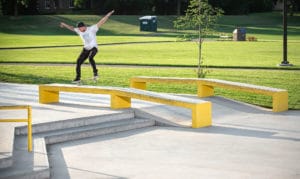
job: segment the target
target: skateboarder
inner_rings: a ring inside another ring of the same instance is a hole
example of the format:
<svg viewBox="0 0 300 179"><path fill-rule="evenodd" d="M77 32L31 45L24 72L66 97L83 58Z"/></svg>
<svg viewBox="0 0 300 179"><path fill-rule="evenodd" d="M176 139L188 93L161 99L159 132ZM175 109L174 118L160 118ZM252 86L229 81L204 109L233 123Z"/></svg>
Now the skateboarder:
<svg viewBox="0 0 300 179"><path fill-rule="evenodd" d="M94 58L98 51L98 47L96 38L96 34L99 29L108 19L114 12L114 10L113 10L107 14L95 24L91 26L87 27L82 21L78 23L76 29L72 26L62 22L60 23L60 27L62 28L66 28L72 31L77 33L81 38L83 42L84 46L82 51L77 59L76 70L76 76L73 82L76 83L80 82L81 74L81 66L86 59L89 58L89 61L92 67L94 75L94 79L98 79L98 72Z"/></svg>

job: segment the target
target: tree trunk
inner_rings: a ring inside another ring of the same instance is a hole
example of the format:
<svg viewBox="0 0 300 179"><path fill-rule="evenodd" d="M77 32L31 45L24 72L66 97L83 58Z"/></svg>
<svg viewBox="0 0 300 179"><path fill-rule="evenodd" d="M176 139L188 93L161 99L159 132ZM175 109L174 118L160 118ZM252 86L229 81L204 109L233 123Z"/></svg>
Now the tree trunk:
<svg viewBox="0 0 300 179"><path fill-rule="evenodd" d="M181 14L181 0L177 0L177 15L180 16Z"/></svg>
<svg viewBox="0 0 300 179"><path fill-rule="evenodd" d="M202 78L203 76L202 61L202 41L201 26L199 21L198 34L199 41L198 44L199 42L198 47L198 78ZM201 15L201 0L199 0L199 18Z"/></svg>
<svg viewBox="0 0 300 179"><path fill-rule="evenodd" d="M201 31L201 27L199 24L199 32L198 37L199 35L198 50L198 76L197 74L198 78L203 78L203 74L202 59L202 39L201 35L202 37Z"/></svg>
<svg viewBox="0 0 300 179"><path fill-rule="evenodd" d="M14 16L17 17L18 15L18 0L14 0Z"/></svg>
<svg viewBox="0 0 300 179"><path fill-rule="evenodd" d="M4 15L3 14L2 9L2 1L0 1L0 16Z"/></svg>

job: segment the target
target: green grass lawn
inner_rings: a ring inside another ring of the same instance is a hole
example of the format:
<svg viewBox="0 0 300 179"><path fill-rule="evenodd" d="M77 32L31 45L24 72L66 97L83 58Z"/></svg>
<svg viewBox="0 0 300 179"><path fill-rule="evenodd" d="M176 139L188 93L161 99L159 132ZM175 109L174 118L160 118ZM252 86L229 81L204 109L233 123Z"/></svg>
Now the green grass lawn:
<svg viewBox="0 0 300 179"><path fill-rule="evenodd" d="M176 16L158 16L158 32L139 32L139 25L138 16L112 16L110 20L101 28L98 34L98 43L103 44L134 42L174 41L174 43L131 44L125 45L101 46L100 51L96 58L98 63L103 64L127 64L160 65L190 66L197 65L197 48L196 43L181 43L175 42L178 38L178 34L173 28L172 23ZM59 48L4 50L0 50L0 62L27 62L50 63L74 63L81 49L81 39L75 34L65 29L59 28L59 22L63 21L73 25L82 20L88 24L92 24L98 21L102 16L94 15L43 15L41 16L21 16L17 18L0 17L0 22L5 25L0 26L0 48L19 47L51 46L77 45L80 47ZM260 13L241 16L223 16L219 21L216 30L216 34L231 34L233 29L237 26L247 27L247 34L255 36L260 40L257 42L246 42L208 41L204 43L203 49L203 53L205 64L209 66L228 67L255 67L274 68L277 64L281 62L282 56L281 14L277 12L271 13ZM289 27L288 60L295 65L293 68L300 68L300 55L299 51L300 43L300 14L298 13L293 17L289 17Z"/></svg>
<svg viewBox="0 0 300 179"><path fill-rule="evenodd" d="M289 109L300 109L300 83L299 79L300 71L262 70L230 70L214 69L208 74L207 78L212 78L228 80L247 83L267 86L271 87L287 89L289 93ZM70 66L22 66L0 65L0 81L5 82L27 83L34 84L57 83L70 83L75 76L74 67ZM130 68L108 67L103 67L99 66L101 77L97 84L103 86L114 86L129 87L129 79L134 76L155 76L188 77L195 77L195 69L179 68ZM220 89L216 88L216 95L224 96L229 98L243 101L249 103L268 107L272 106L271 97L236 91ZM197 89L195 85L161 84L150 84L148 89L156 91L174 93L181 93L196 94ZM92 76L92 72L90 67L83 67L82 69L83 79Z"/></svg>
<svg viewBox="0 0 300 179"><path fill-rule="evenodd" d="M39 16L21 16L16 18L12 17L0 17L0 23L2 24L0 27L0 47L38 46L61 45L68 45L81 44L80 39L73 33L59 27L59 23L62 21L74 25L79 21L83 21L90 25L95 23L103 16L95 15L41 15ZM173 21L177 16L158 16L158 33L148 32L139 32L139 16L121 16L113 15L110 19L100 30L98 33L99 39L99 43L103 43L139 41L145 41L156 40L161 41L162 39L173 40L175 41L179 35L173 27ZM237 27L247 27L247 35L257 37L260 41L269 40L282 40L282 18L280 12L274 12L272 13L258 13L240 16L223 16L219 21L216 27L216 37L222 34L232 35L232 31ZM288 39L292 41L300 41L300 13L296 13L294 17L289 17L288 22Z"/></svg>
<svg viewBox="0 0 300 179"><path fill-rule="evenodd" d="M134 44L99 46L100 51L95 58L98 64L129 64L152 65L189 66L197 66L197 45L193 42L175 42L171 43L160 43ZM203 54L205 65L223 67L274 67L281 62L282 56L281 48L282 44L279 42L224 42L216 41L214 42L205 42L203 48ZM70 47L68 48L50 48L28 49L4 50L0 50L0 62L26 62L49 63L74 63L81 50L81 47ZM293 68L300 67L300 55L299 51L300 41L296 43L290 42L289 47L288 56L291 62L295 65Z"/></svg>

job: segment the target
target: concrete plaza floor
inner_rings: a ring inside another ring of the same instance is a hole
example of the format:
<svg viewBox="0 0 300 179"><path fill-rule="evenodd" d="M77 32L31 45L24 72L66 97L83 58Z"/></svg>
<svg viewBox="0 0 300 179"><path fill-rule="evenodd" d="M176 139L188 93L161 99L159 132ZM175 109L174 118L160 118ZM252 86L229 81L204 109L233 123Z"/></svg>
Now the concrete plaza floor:
<svg viewBox="0 0 300 179"><path fill-rule="evenodd" d="M300 110L294 110L278 113L274 113L266 109L219 97L204 98L213 103L213 123L211 127L196 129L189 128L191 121L190 110L137 100L133 100L133 108L147 117L151 117L180 127L166 127L158 126L141 129L57 144L48 146L48 152L51 169L51 178L273 178L300 178ZM66 93L62 93L60 103L47 105L38 103L38 85L31 85L0 83L0 105L31 105L33 109L33 123L35 124L52 121L114 113L118 112L109 108L110 97L106 95L97 95ZM0 111L1 118L18 117L24 116L25 112ZM12 125L1 123L0 136L4 135L7 126L13 127ZM8 136L0 138L0 148L9 140ZM196 96L187 95L185 97L196 98Z"/></svg>

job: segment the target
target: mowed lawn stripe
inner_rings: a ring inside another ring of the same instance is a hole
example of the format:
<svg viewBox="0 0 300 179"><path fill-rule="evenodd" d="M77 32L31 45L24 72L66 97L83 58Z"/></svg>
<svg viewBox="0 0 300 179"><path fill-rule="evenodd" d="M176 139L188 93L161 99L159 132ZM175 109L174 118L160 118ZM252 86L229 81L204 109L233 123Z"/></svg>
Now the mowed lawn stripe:
<svg viewBox="0 0 300 179"><path fill-rule="evenodd" d="M197 46L195 42L181 42L165 43L128 44L99 46L99 52L95 58L98 64L130 64L149 65L197 66ZM229 66L234 67L274 67L282 61L282 43L277 41L261 42L223 42L217 41L213 42L209 41L204 43L203 48L203 60L205 65L210 66L221 66L225 67ZM83 47L53 48L22 49L8 50L0 50L0 62L26 62L49 63L74 63L82 48ZM300 41L288 43L288 57L290 62L294 64L294 68L300 68L300 58L299 51Z"/></svg>

